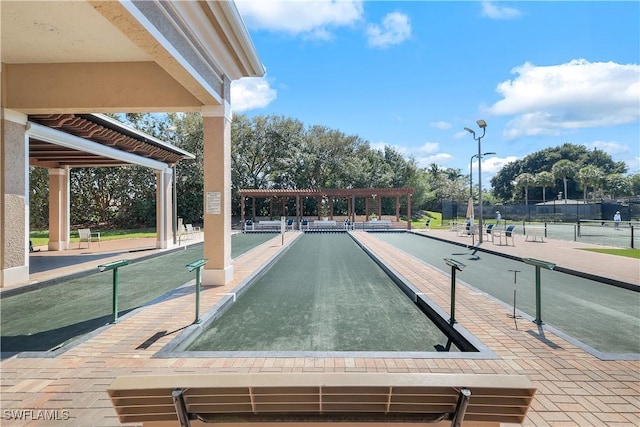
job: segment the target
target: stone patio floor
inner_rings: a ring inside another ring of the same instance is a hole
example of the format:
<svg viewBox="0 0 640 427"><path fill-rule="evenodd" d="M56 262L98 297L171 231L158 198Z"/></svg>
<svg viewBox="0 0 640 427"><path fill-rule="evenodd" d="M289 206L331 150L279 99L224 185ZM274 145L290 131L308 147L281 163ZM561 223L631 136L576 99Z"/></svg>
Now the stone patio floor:
<svg viewBox="0 0 640 427"><path fill-rule="evenodd" d="M266 357L226 358L153 358L154 354L194 320L194 292L188 291L138 310L56 357L11 357L1 361L2 426L121 426L106 392L107 386L119 375L187 374L229 372L410 372L527 375L538 389L524 426L640 426L640 360L603 361L527 320L520 320L516 331L512 318L507 318L508 308L465 286L457 286L456 320L496 354L495 359L419 359L415 358L303 357L278 358ZM619 280L638 279L639 261L575 250L578 245L550 240L534 243L516 240L516 247L487 245L491 250L516 252L521 251L531 257L544 259L536 251L553 255L556 264L579 269L609 269L610 262L622 262L625 272ZM397 250L368 233L356 232L357 237L448 313L450 278L441 271L415 260L397 256ZM203 313L278 251L282 247L280 235L234 260L234 280L223 287L203 287L201 301ZM11 410L59 410L69 418L61 421L14 420ZM424 231L453 240L466 239L444 230ZM285 240L290 242L298 233L286 233Z"/></svg>

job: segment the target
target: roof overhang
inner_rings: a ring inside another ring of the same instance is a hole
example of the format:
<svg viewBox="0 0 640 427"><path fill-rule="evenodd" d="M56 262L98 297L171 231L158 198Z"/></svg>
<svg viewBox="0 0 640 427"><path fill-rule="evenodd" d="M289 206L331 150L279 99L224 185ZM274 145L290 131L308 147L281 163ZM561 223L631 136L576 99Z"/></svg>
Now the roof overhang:
<svg viewBox="0 0 640 427"><path fill-rule="evenodd" d="M29 157L31 166L52 167L89 167L135 165L161 170L171 166L183 159L194 159L195 155L128 126L103 114L53 114L45 115L29 115L26 133L29 139Z"/></svg>
<svg viewBox="0 0 640 427"><path fill-rule="evenodd" d="M2 83L2 107L26 114L121 112L201 111L203 107L222 104L229 99L230 82L239 78L264 75L264 69L233 1L161 1L157 0L111 1L78 0L26 1L2 0L0 4Z"/></svg>

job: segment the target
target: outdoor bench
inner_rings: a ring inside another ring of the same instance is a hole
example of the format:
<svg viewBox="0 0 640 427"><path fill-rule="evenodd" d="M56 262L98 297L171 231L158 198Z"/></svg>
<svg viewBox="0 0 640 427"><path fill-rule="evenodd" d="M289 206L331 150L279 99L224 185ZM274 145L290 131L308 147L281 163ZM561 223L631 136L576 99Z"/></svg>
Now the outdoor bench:
<svg viewBox="0 0 640 427"><path fill-rule="evenodd" d="M262 229L279 230L281 227L281 221L279 220L265 220L263 221L258 221L255 225L255 229Z"/></svg>
<svg viewBox="0 0 640 427"><path fill-rule="evenodd" d="M294 423L340 421L378 423L412 423L439 422L435 426L467 425L498 426L502 423L520 424L524 421L536 390L526 376L497 374L384 373L225 373L123 376L117 377L108 388L108 393L121 423L143 423L144 427L160 426L178 420L184 425L189 425L189 419L210 422L257 423L275 422L279 424Z"/></svg>
<svg viewBox="0 0 640 427"><path fill-rule="evenodd" d="M311 223L311 228L322 229L333 228L337 228L337 221L333 220L316 220Z"/></svg>
<svg viewBox="0 0 640 427"><path fill-rule="evenodd" d="M391 228L391 221L389 220L373 220L371 221L367 221L365 224L365 228L372 229L387 229Z"/></svg>

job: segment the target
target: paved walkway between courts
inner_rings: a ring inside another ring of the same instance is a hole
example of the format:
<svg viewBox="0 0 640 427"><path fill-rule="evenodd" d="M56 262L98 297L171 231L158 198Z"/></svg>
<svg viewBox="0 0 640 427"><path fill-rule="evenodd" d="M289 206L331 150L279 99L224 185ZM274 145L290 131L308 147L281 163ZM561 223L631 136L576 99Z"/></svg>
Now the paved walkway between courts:
<svg viewBox="0 0 640 427"><path fill-rule="evenodd" d="M538 389L524 425L528 427L563 426L640 426L640 360L601 360L531 322L522 320L516 330L513 320L505 316L505 306L462 285L457 288L456 318L460 325L468 330L494 353L494 357L473 359L392 357L294 357L192 358L178 357L156 358L155 354L193 320L194 291L192 286L186 291L133 312L87 339L55 357L12 357L1 362L2 426L121 426L105 390L118 375L208 374L223 372L259 373L264 372L405 372L526 375ZM444 310L448 312L450 280L446 274L419 261L396 256L396 250L370 233L355 232L354 236L370 248ZM203 287L201 301L203 313L222 299L224 293L230 291L282 248L280 235L234 260L234 279L230 284L218 287ZM64 421L45 423L41 421L17 420L18 410L58 410ZM565 245L550 241L543 243L523 243L516 238L515 248L545 248L545 252L526 255L546 259L541 255L567 251ZM581 263L582 251L570 251L575 257L554 261L577 268ZM611 258L599 254L597 265L609 265ZM291 241L299 233L286 233L285 243ZM636 260L627 259L628 263L636 265ZM504 251L516 249L503 247Z"/></svg>
<svg viewBox="0 0 640 427"><path fill-rule="evenodd" d="M514 243L510 238L508 244L491 241L491 236L483 235L483 243L478 244L478 236L474 236L474 241L470 236L460 235L456 232L443 229L419 229L413 231L442 239L467 245L476 245L484 250L496 252L521 258L532 258L555 263L557 266L594 275L608 278L640 286L640 259L625 257L594 252L584 249L615 248L609 246L545 238L541 241L526 240L524 235L515 235Z"/></svg>

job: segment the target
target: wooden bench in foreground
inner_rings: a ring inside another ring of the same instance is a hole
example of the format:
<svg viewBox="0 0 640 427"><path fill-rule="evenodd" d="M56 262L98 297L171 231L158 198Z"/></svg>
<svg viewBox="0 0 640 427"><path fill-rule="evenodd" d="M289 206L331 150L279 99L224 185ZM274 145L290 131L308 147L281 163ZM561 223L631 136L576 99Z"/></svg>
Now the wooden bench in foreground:
<svg viewBox="0 0 640 427"><path fill-rule="evenodd" d="M307 425L314 423L349 425L366 422L393 425L430 422L429 426L498 426L502 423L522 424L536 391L527 377L516 375L478 374L381 373L223 373L213 374L122 376L116 378L107 390L121 423L143 423L143 427L176 426L204 426L208 423L265 425L271 423L294 425Z"/></svg>

